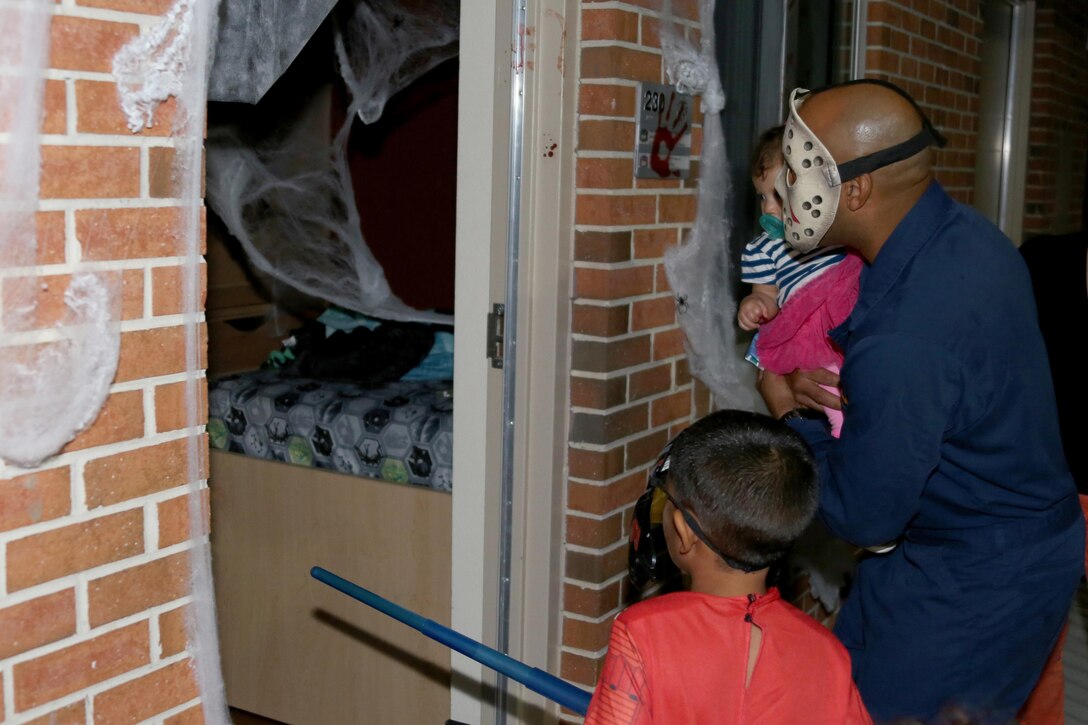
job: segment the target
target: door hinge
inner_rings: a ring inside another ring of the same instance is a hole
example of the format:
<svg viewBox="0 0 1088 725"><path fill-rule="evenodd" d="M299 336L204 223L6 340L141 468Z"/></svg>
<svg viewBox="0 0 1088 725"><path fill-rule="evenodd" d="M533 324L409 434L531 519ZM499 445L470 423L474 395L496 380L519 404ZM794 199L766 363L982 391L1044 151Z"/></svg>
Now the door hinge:
<svg viewBox="0 0 1088 725"><path fill-rule="evenodd" d="M505 317L505 305L497 303L493 305L493 311L488 314L487 325L487 356L493 368L502 368L504 363L504 339Z"/></svg>

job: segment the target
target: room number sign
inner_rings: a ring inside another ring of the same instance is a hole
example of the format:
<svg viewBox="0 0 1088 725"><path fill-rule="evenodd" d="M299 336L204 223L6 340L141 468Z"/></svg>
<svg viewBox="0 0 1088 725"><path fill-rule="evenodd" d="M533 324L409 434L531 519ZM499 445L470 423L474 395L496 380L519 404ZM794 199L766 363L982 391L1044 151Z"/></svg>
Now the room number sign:
<svg viewBox="0 0 1088 725"><path fill-rule="evenodd" d="M691 95L678 92L675 88L669 85L643 82L638 85L638 122L634 163L636 178L671 179L688 179L690 171L691 143L691 126L693 99Z"/></svg>

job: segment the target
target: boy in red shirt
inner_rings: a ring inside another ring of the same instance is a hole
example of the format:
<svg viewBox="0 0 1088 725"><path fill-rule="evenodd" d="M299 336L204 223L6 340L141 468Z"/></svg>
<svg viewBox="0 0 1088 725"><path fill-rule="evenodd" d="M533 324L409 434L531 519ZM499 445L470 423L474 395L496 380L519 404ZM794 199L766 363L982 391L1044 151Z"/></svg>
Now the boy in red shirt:
<svg viewBox="0 0 1088 725"><path fill-rule="evenodd" d="M690 590L660 596L632 605L615 620L602 673L585 720L586 725L761 723L771 725L797 723L872 724L852 680L849 654L829 631L780 598L778 590L766 586L767 569L806 528L817 507L817 472L805 442L784 424L760 414L721 410L696 422L669 445L651 475L650 489L664 507L660 520L670 558L690 580Z"/></svg>

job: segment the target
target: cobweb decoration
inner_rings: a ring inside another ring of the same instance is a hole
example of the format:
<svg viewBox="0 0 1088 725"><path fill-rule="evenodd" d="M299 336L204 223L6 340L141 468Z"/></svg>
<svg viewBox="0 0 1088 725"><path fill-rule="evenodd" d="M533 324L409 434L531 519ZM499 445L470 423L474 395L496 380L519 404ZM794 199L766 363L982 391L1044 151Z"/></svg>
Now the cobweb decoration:
<svg viewBox="0 0 1088 725"><path fill-rule="evenodd" d="M57 453L97 416L109 392L119 357L117 275L81 273L77 265L62 294L58 293L63 276L50 277L47 283L38 273L36 213L39 193L40 137L44 75L49 49L49 21L54 3L49 0L26 0L0 3L0 107L0 272L3 293L0 297L0 460L23 467L34 467Z"/></svg>
<svg viewBox="0 0 1088 725"><path fill-rule="evenodd" d="M135 39L123 47L113 58L113 70L128 128L134 133L145 127L152 128L154 112L160 103L181 93L190 51L194 8L192 0L178 0L168 11L161 22L148 34Z"/></svg>
<svg viewBox="0 0 1088 725"><path fill-rule="evenodd" d="M408 2L377 0L346 5L335 26L334 43L339 70L352 100L342 125L329 145L315 152L312 121L302 112L270 132L257 132L252 128L224 127L208 131L208 202L243 248L256 269L306 294L350 309L391 320L452 323L450 316L411 308L395 296L362 234L347 156L350 130L356 116L369 123L378 119L388 98L442 62L457 55L459 4L451 0Z"/></svg>
<svg viewBox="0 0 1088 725"><path fill-rule="evenodd" d="M669 249L665 256L665 268L670 285L677 297L679 322L685 334L685 344L692 373L709 387L719 406L754 410L758 404L751 380L752 374L738 349L733 318L736 307L732 292L729 237L732 231L725 215L730 193L725 145L720 112L725 102L714 52L713 0L700 0L700 41L697 48L683 33L668 0L664 1L662 13L661 40L666 76L680 91L702 95L704 118L696 219L683 244Z"/></svg>

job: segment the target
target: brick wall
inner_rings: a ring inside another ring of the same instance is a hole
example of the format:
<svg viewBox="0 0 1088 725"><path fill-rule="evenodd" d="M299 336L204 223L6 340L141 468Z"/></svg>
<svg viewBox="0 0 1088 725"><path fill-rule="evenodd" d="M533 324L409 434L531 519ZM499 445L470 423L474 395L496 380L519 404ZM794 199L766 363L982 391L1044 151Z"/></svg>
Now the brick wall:
<svg viewBox="0 0 1088 725"><path fill-rule="evenodd" d="M1085 186L1086 154L1088 150L1088 49L1085 44L1088 37L1088 7L1081 0L1039 0L1036 9L1032 94L1024 217L1024 239L1039 233L1060 234L1082 229L1082 202Z"/></svg>
<svg viewBox="0 0 1088 725"><path fill-rule="evenodd" d="M933 123L948 138L948 145L938 153L935 169L937 178L954 199L970 204L973 199L979 104L980 59L982 28L980 0L872 0L868 7L866 76L893 81L908 91L925 111Z"/></svg>
<svg viewBox="0 0 1088 725"><path fill-rule="evenodd" d="M155 127L135 136L126 131L110 70L112 56L121 45L156 21L170 0L62 0L54 9L44 105L38 279L43 285L40 324L49 324L76 262L93 269L116 271L122 282L120 366L107 403L93 425L37 470L0 468L0 722L132 723L150 720L172 724L201 722L198 693L185 631L186 608L191 601L189 565L188 446L205 444L196 429L185 429L185 340L180 286L184 249L178 230L181 220L172 173L171 102L159 110Z"/></svg>
<svg viewBox="0 0 1088 725"><path fill-rule="evenodd" d="M695 180L635 180L632 160L635 141L637 81L664 82L658 37L659 20L651 2L585 2L581 5L575 232L572 317L571 408L566 524L564 608L561 667L562 676L589 686L595 683L613 617L629 599L625 581L627 523L634 501L645 486L648 469L667 440L709 407L709 393L689 375L683 351L683 336L675 321L675 304L664 273L663 255L692 223L696 209ZM676 3L673 8L697 25L695 3ZM692 153L698 154L701 137L701 117L696 111Z"/></svg>

